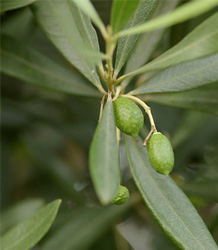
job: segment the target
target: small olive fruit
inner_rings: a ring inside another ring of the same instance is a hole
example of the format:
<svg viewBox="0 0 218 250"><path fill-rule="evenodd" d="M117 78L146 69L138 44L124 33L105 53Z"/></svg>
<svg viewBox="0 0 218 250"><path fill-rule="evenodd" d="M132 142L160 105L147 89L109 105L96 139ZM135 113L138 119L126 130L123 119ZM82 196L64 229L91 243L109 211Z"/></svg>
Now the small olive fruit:
<svg viewBox="0 0 218 250"><path fill-rule="evenodd" d="M166 136L159 132L155 132L151 137L148 142L147 145L147 149L150 162L154 169L158 172L162 174L167 175L171 172L174 164L174 153L170 142Z"/></svg>
<svg viewBox="0 0 218 250"><path fill-rule="evenodd" d="M114 197L112 201L112 203L119 205L121 205L127 202L129 198L129 190L124 186L120 185L117 193Z"/></svg>
<svg viewBox="0 0 218 250"><path fill-rule="evenodd" d="M132 101L129 99L124 97L120 97L114 101L114 109L115 115L116 125L120 130L120 131L124 133L132 136L135 138L137 138L139 132L142 128L144 123L144 117L142 112L138 106Z"/></svg>

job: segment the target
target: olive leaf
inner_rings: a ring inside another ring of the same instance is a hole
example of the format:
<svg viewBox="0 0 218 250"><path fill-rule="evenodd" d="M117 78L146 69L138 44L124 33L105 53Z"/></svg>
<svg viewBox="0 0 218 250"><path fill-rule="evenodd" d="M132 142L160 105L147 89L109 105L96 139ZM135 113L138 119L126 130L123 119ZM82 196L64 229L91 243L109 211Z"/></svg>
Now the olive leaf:
<svg viewBox="0 0 218 250"><path fill-rule="evenodd" d="M1 8L0 12L3 13L1 12L12 10L19 8L24 7L31 4L37 0L18 0L20 1L14 0L1 0L0 2Z"/></svg>
<svg viewBox="0 0 218 250"><path fill-rule="evenodd" d="M103 35L104 33L105 35L106 30L104 25L101 19L90 1L91 0L70 0L68 1L72 1L76 3L86 15L90 17L94 24L99 28Z"/></svg>
<svg viewBox="0 0 218 250"><path fill-rule="evenodd" d="M26 250L30 249L35 246L38 242L47 232L51 226L57 214L59 207L61 203L61 200L55 200L39 210L25 220L14 227L1 237L0 243L1 249L8 250Z"/></svg>
<svg viewBox="0 0 218 250"><path fill-rule="evenodd" d="M218 13L216 13L210 17L198 26L190 33L180 42L157 58L144 66L140 68L125 75L125 78L128 77L151 71L164 69L171 66L184 62L189 61L212 54L218 51L217 41L218 39L218 29L216 24L218 21Z"/></svg>
<svg viewBox="0 0 218 250"><path fill-rule="evenodd" d="M135 90L131 91L131 94L136 95L149 93L174 92L178 92L195 88L218 81L218 76L217 72L218 64L218 53L213 55L202 59L200 59L190 62L183 63L172 67L165 70L161 72Z"/></svg>
<svg viewBox="0 0 218 250"><path fill-rule="evenodd" d="M132 1L126 0L121 1L119 0L114 0L113 2L111 14L111 24L113 33L115 33L118 31L123 30L121 29L125 26L131 15L136 8L139 3L140 0L136 0Z"/></svg>
<svg viewBox="0 0 218 250"><path fill-rule="evenodd" d="M208 1L200 0L198 1L190 2L183 5L176 9L170 13L166 14L155 19L147 22L138 26L121 31L120 32L116 34L116 38L118 38L122 36L125 36L139 34L162 28L165 28L176 24L182 22L206 12L218 5L218 2L215 0Z"/></svg>
<svg viewBox="0 0 218 250"><path fill-rule="evenodd" d="M134 139L128 136L125 136L125 149L129 166L135 182L147 206L154 216L155 218L166 233L180 248L192 250L197 249L204 249L217 250L217 246L204 223L194 207L185 195L177 186L171 178L159 174L154 171L149 162L146 148L142 148L142 139L137 143Z"/></svg>
<svg viewBox="0 0 218 250"><path fill-rule="evenodd" d="M93 183L97 194L102 204L106 204L110 202L118 191L120 180L119 155L116 133L116 128L115 124L113 106L111 98L109 98L106 104L100 121L95 132L92 143L91 144L89 158L90 171Z"/></svg>
<svg viewBox="0 0 218 250"><path fill-rule="evenodd" d="M103 91L100 81L96 71L95 66L99 64L100 60L99 52L96 51L87 46L80 34L72 16L67 0L58 1L46 0L34 3L31 7L37 22L45 34L69 62L74 66L89 80L99 89Z"/></svg>
<svg viewBox="0 0 218 250"><path fill-rule="evenodd" d="M20 202L2 211L1 216L1 220L0 231L1 235L7 230L28 217L32 214L38 209L42 207L44 204L44 200L41 198L30 198L32 199L27 199ZM25 210L25 214L24 212Z"/></svg>
<svg viewBox="0 0 218 250"><path fill-rule="evenodd" d="M77 26L79 32L85 43L86 43L91 46L94 50L99 51L99 44L97 34L93 26L92 25L90 18L85 14L84 13L75 1L68 0L69 5L72 13L73 18Z"/></svg>
<svg viewBox="0 0 218 250"><path fill-rule="evenodd" d="M159 43L163 35L166 30L166 28L162 28L164 29L160 29L147 33L141 35L133 51L130 55L129 59L127 61L126 66L124 71L124 75L135 70L136 70L148 61L152 55ZM174 9L178 3L178 0L174 0L176 1L160 1L157 6L153 14L152 15L151 19L153 19L160 15L164 14ZM125 87L130 83L133 76L127 78L122 82L122 86Z"/></svg>
<svg viewBox="0 0 218 250"><path fill-rule="evenodd" d="M204 86L200 88L195 89L179 93L161 94L149 95L145 95L142 99L153 102L162 104L179 108L190 109L201 111L213 114L218 115L218 82L216 82L216 83Z"/></svg>
<svg viewBox="0 0 218 250"><path fill-rule="evenodd" d="M126 64L125 73L125 74L137 69L147 62L158 45L166 29L162 28L164 29L160 29L147 33L143 34L139 39L135 48L131 54ZM176 6L178 4L178 0L174 0L176 1L162 1L158 2L158 4L151 18L152 20L156 18L157 16L162 15L173 10Z"/></svg>
<svg viewBox="0 0 218 250"><path fill-rule="evenodd" d="M75 23L76 24L82 38L85 43L86 44L92 48L93 50L98 52L100 51L98 37L96 31L91 22L91 21L90 17L85 14L77 4L75 1L69 0L68 1L68 3L70 7ZM100 66L103 70L103 66L101 61L99 61L98 66Z"/></svg>
<svg viewBox="0 0 218 250"><path fill-rule="evenodd" d="M114 75L117 76L120 71L127 60L135 45L139 37L139 35L131 35L131 34L125 37L120 37L118 41L118 45L117 49L115 67ZM125 29L136 26L143 23L147 20L149 19L155 8L157 3L157 0L141 0L137 8L133 13L131 17L125 27Z"/></svg>
<svg viewBox="0 0 218 250"><path fill-rule="evenodd" d="M48 57L27 45L23 43L17 43L16 40L12 39L8 36L2 35L1 40L2 42L0 51L1 57L4 62L1 67L1 72L7 75L9 75L21 80L39 87L41 87L69 94L91 96L99 96L99 92L90 86L86 80L71 70L66 67L55 62Z"/></svg>

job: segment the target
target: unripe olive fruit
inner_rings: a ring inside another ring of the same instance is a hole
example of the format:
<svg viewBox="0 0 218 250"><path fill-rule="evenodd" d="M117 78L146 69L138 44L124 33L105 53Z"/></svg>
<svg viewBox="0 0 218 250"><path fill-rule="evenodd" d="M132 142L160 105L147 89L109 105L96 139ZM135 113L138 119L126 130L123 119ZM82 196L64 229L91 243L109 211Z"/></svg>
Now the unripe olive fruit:
<svg viewBox="0 0 218 250"><path fill-rule="evenodd" d="M174 164L174 153L170 142L167 137L162 134L159 132L155 132L151 137L148 142L147 145L147 150L150 162L153 168L158 172L162 174L167 175L171 172Z"/></svg>
<svg viewBox="0 0 218 250"><path fill-rule="evenodd" d="M114 108L116 125L120 130L120 131L124 133L132 136L135 138L137 138L139 132L142 128L144 123L144 117L142 112L138 106L132 101L129 99L124 97L120 97L114 101Z"/></svg>
<svg viewBox="0 0 218 250"><path fill-rule="evenodd" d="M129 190L124 186L120 185L117 193L114 198L113 197L112 203L119 205L121 205L127 202L129 198Z"/></svg>

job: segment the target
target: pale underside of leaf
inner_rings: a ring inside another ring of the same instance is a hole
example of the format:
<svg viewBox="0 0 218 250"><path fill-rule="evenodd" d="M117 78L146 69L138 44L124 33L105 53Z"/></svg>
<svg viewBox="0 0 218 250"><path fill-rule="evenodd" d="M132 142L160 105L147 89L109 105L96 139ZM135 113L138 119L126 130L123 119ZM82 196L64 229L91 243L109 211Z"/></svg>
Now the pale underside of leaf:
<svg viewBox="0 0 218 250"><path fill-rule="evenodd" d="M217 6L218 5L218 1L216 0L205 1L203 0L197 0L199 1L195 1L187 3L181 6L170 13L167 14L159 17L155 19L142 24L135 27L124 30L116 34L116 38L123 36L139 34L150 31L163 28L167 28L168 27L187 20L194 17L204 13Z"/></svg>
<svg viewBox="0 0 218 250"><path fill-rule="evenodd" d="M86 44L92 47L94 50L99 51L99 46L97 34L93 26L92 25L90 18L85 14L83 13L75 1L68 0L72 13L75 23L76 23L81 36Z"/></svg>
<svg viewBox="0 0 218 250"><path fill-rule="evenodd" d="M76 73L53 61L33 48L22 43L17 43L16 40L10 38L6 36L2 36L1 56L4 61L1 68L1 72L8 75L12 76L28 83L34 84L36 86L42 87L50 89L54 91L58 91L63 92L69 94L81 95L96 96L100 96L99 92L87 84L88 82L77 74Z"/></svg>
<svg viewBox="0 0 218 250"><path fill-rule="evenodd" d="M216 83L207 86L179 93L164 94L146 95L141 98L145 101L149 101L179 108L190 109L201 111L218 115L218 83Z"/></svg>
<svg viewBox="0 0 218 250"><path fill-rule="evenodd" d="M105 31L105 27L101 19L98 14L94 8L92 4L89 0L69 0L75 2L87 16L89 16L93 22L100 30L102 34L105 34L106 30Z"/></svg>
<svg viewBox="0 0 218 250"><path fill-rule="evenodd" d="M218 42L218 30L217 26L218 18L218 13L216 13L210 17L201 24L189 34L180 42L172 48L154 60L142 67L130 73L126 74L126 77L132 76L151 71L156 70L160 70L180 63L200 58L214 53L218 51L217 40Z"/></svg>
<svg viewBox="0 0 218 250"><path fill-rule="evenodd" d="M131 91L131 94L137 95L140 94L152 93L169 92L178 92L195 88L218 81L217 67L218 69L218 53L211 56L201 59L194 61L181 64L175 66L165 70L135 90Z"/></svg>
<svg viewBox="0 0 218 250"><path fill-rule="evenodd" d="M67 0L58 1L44 0L46 1L41 1L32 5L32 9L36 19L40 27L41 27L45 34L69 62L78 69L79 69L81 73L97 87L97 88L102 89L100 81L95 68L95 65L99 63L99 58L96 62L96 58L91 54L96 52L90 52L90 51L85 44L78 30L71 13ZM94 61L90 61L91 57Z"/></svg>
<svg viewBox="0 0 218 250"><path fill-rule="evenodd" d="M166 29L161 29L156 31L155 31L145 34L142 35L139 40L135 48L127 62L127 64L125 70L125 74L137 69L138 68L147 62L151 56L154 50L157 46L162 37L165 30ZM152 20L158 16L166 13L169 12L175 8L178 3L178 0L174 0L176 1L160 1L157 6L152 16Z"/></svg>
<svg viewBox="0 0 218 250"><path fill-rule="evenodd" d="M125 37L121 37L118 41L118 46L116 56L115 70L114 75L117 76L123 66L128 58L136 43L139 37L139 35L129 35ZM148 18L149 19L155 7L156 7L157 1L155 0L149 1L151 0L141 0L137 8L133 13L125 28L126 29L145 22Z"/></svg>
<svg viewBox="0 0 218 250"><path fill-rule="evenodd" d="M138 41L134 50L131 54L129 59L128 59L124 73L124 75L136 70L147 62L150 58L157 47L160 41L161 40L166 29L161 29L141 35L141 36ZM160 1L157 6L152 16L152 20L158 16L167 12L169 12L175 8L178 3L178 0L174 0L176 1ZM125 87L130 83L133 76L125 79L122 83L122 87Z"/></svg>

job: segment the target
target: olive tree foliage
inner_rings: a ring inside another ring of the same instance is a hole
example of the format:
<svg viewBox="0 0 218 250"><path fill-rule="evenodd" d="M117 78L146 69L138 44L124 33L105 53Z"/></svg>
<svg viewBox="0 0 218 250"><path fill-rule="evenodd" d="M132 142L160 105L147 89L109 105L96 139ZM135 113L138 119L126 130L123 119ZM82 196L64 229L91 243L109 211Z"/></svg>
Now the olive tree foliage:
<svg viewBox="0 0 218 250"><path fill-rule="evenodd" d="M179 248L187 250L205 249L216 250L217 246L210 232L193 204L183 191L189 194L202 193L203 197L207 196L216 201L217 197L212 190L217 187L216 180L210 181L211 189L207 192L208 183L206 179L197 183L185 181L177 176L182 172L182 159L188 158L188 146L181 154L177 153L180 145L202 126L208 126L208 138L214 137L203 113L188 113L177 126L178 128L170 140L175 153L175 162L168 136L160 135L161 141L155 142L155 135L160 134L158 127L162 118L167 125L167 117L153 115L153 111L147 104L155 107L156 103L173 107L194 110L218 116L218 25L217 0L202 0L189 2L148 0L113 0L111 4L110 22L105 25L99 6L106 4L102 1L76 0L65 0L59 1L47 0L7 1L1 0L1 13L3 21L1 36L1 73L5 76L30 84L40 89L46 89L48 103L58 102L70 95L77 96L76 103L71 105L79 111L84 108L84 117L80 113L81 122L71 129L70 125L61 121L62 114L49 120L47 109L33 112L34 107L23 104L14 105L24 116L16 118L23 124L31 124L29 117L40 119L40 123L45 123L87 145L87 136L84 132L90 124L91 106L86 104L86 99L100 106L99 118L95 119L96 130L91 135L92 140L89 144L89 171L98 202L91 194L88 202L93 207L83 206L70 212L63 211L54 226L56 230L52 231L39 248L44 250L55 249L69 250L74 249L89 249L110 227L111 223L130 211L143 200L147 208L166 234ZM0 242L2 249L28 250L35 246L47 232L55 219L61 200L56 200L38 210L44 203L36 199L15 206L11 211L2 214L5 229L19 223L3 235ZM80 204L84 204L88 194L81 194L74 185L75 178L71 174L63 161L44 147L39 146L25 134L23 140L30 154L40 165L45 166L62 188ZM137 188L132 187L132 183L125 180L122 169L123 161L120 157L124 151L129 170ZM31 215L7 225L5 220L22 209L29 211ZM126 239L125 244L132 244L131 239L122 233L121 226L115 227ZM177 40L175 34L170 45L170 36L175 29L179 35ZM4 99L5 107L13 108L11 103ZM179 29L180 25L187 28L184 33ZM116 100L125 99L121 107ZM139 113L141 125L136 124ZM148 122L143 127L144 115ZM125 182L130 191L125 187L119 186ZM171 176L167 176L172 169L174 164L174 168ZM215 127L218 120L213 120ZM204 142L199 140L199 147ZM42 44L38 43L40 37Z"/></svg>

